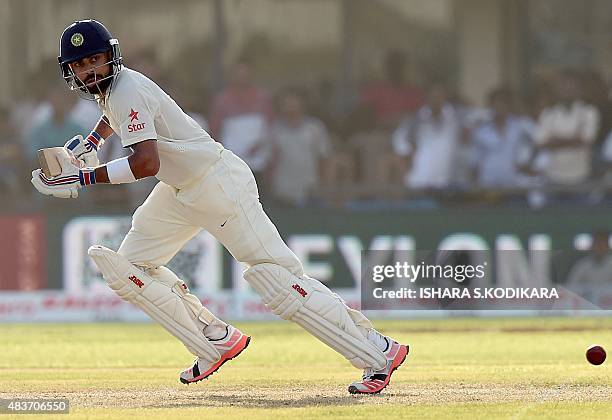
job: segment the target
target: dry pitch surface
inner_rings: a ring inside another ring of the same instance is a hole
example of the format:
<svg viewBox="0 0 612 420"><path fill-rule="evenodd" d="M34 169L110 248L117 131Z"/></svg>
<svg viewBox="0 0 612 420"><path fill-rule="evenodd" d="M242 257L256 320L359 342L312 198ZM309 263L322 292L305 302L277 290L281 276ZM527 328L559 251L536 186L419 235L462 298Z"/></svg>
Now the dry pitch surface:
<svg viewBox="0 0 612 420"><path fill-rule="evenodd" d="M187 386L178 383L178 372L191 363L191 357L180 344L156 325L96 324L64 325L0 325L0 398L69 398L72 413L57 418L247 418L293 417L310 418L464 418L477 419L504 418L511 419L534 418L612 418L612 373L609 360L599 367L588 365L583 353L591 343L599 343L612 352L612 318L540 318L535 319L489 319L377 322L381 330L411 345L411 353L383 394L374 396L351 396L346 391L347 385L361 374L340 357L289 323L239 324L241 328L253 336L252 344L238 359L228 362L209 380Z"/></svg>

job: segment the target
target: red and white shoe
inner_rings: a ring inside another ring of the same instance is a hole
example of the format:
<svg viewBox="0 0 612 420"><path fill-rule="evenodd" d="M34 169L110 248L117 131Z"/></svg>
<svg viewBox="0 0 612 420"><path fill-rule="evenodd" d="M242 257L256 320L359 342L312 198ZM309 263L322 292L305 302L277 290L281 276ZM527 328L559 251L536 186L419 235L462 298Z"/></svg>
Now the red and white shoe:
<svg viewBox="0 0 612 420"><path fill-rule="evenodd" d="M393 373L405 360L409 352L409 346L400 344L388 337L383 337L387 342L387 349L384 353L387 359L387 364L385 368L381 370L375 371L371 369L365 369L362 380L358 382L353 382L348 388L349 393L354 394L375 394L381 392L389 383Z"/></svg>
<svg viewBox="0 0 612 420"><path fill-rule="evenodd" d="M192 367L184 371L180 375L180 382L187 384L193 383L207 378L215 372L226 362L238 356L249 344L251 338L229 324L227 327L227 335L221 340L209 340L217 349L221 355L221 358L213 364L199 359L197 359Z"/></svg>

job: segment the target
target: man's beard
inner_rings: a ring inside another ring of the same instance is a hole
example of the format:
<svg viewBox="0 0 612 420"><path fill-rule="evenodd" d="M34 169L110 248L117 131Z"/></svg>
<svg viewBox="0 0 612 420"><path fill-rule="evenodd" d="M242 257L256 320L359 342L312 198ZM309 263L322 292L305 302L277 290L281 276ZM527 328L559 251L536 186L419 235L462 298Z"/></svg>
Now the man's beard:
<svg viewBox="0 0 612 420"><path fill-rule="evenodd" d="M85 83L84 89L89 93L93 95L103 95L111 84L113 79L113 75L109 75L102 78L104 79L94 83L94 80L91 80ZM88 84L92 82L94 84Z"/></svg>

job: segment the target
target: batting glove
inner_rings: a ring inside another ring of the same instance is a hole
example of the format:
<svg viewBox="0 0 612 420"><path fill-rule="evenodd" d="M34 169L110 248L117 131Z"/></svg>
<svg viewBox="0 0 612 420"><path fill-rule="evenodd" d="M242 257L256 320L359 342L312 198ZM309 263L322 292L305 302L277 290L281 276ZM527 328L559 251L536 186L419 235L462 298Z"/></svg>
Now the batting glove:
<svg viewBox="0 0 612 420"><path fill-rule="evenodd" d="M60 198L78 198L78 191L82 186L95 184L95 173L93 168L85 168L81 169L71 163L62 165L63 172L59 175L51 178L45 176L41 169L37 169L32 172L32 177L31 182L38 191L45 195L49 195Z"/></svg>
<svg viewBox="0 0 612 420"><path fill-rule="evenodd" d="M91 167L99 166L99 160L97 154L98 146L99 142L96 143L93 139L91 133L86 140L82 135L77 135L75 136L65 143L64 148L70 152L78 159L84 163L84 166Z"/></svg>

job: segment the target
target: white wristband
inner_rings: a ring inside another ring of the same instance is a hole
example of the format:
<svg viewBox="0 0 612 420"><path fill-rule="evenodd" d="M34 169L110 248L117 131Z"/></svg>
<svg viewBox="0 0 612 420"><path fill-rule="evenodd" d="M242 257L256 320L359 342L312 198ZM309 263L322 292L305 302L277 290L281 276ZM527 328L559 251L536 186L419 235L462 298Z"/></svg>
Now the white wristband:
<svg viewBox="0 0 612 420"><path fill-rule="evenodd" d="M106 166L109 180L111 184L116 184L131 183L136 181L129 164L128 157L124 157L122 158L116 159L107 163Z"/></svg>

